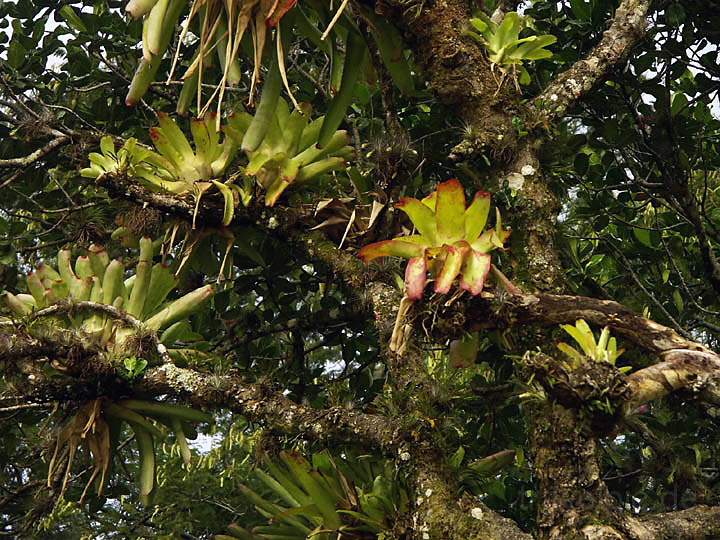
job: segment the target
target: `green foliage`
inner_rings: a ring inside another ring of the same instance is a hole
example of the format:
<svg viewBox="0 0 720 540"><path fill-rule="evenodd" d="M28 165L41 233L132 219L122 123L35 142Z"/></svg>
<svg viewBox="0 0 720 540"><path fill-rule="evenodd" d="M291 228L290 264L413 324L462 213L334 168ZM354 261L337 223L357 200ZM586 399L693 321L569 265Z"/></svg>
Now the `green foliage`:
<svg viewBox="0 0 720 540"><path fill-rule="evenodd" d="M321 146L326 145L343 120L352 101L357 82L361 79L369 54L365 39L353 20L344 14L345 4L334 11L323 4L307 3L301 6L290 0L269 4L253 1L244 4L241 11L233 4L210 0L204 9L191 9L184 29L177 32L184 38L190 30L200 37L187 48L191 58L183 76L184 84L178 103L178 113L187 111L191 98L199 94L198 87L217 73L220 83L215 82L216 90L203 106L198 96L198 110L204 113L216 99L219 111L225 94L225 85L236 86L242 79L241 58L248 55L253 64L250 86L254 87L259 78L264 51L271 48L270 77L263 84L272 87L271 93L278 95L282 83L290 93L284 57L291 46L293 36L306 40L332 59L333 85L337 90L330 102L320 135ZM151 83L161 71L163 57L167 52L187 4L185 0L150 1L130 0L125 9L135 19L143 17L142 58L135 72L126 100L127 105L135 105L145 95ZM413 77L400 34L389 22L365 9L365 15L370 22L371 33L383 61L397 86L408 95L414 94ZM173 75L180 54L178 50L173 61L169 76Z"/></svg>
<svg viewBox="0 0 720 540"><path fill-rule="evenodd" d="M408 509L408 496L391 462L376 459L369 456L358 456L350 458L334 457L327 450L312 455L312 463L296 452L281 452L279 459L265 458L265 470L256 469L255 474L270 494L263 497L247 486L241 486L241 490L261 514L270 520L267 525L259 526L250 531L238 525L231 525L228 530L233 537L245 540L269 540L277 536L299 539L314 538L333 540L344 537L358 538L375 537L392 528L395 517Z"/></svg>
<svg viewBox="0 0 720 540"><path fill-rule="evenodd" d="M289 185L304 183L335 170L345 169L347 158L354 154L346 130L337 131L321 149L317 144L325 117L320 117L310 122L310 106L306 104L291 112L286 101L277 95L268 105L269 117L263 118L260 110L253 116L241 110L232 114L222 129L218 129L217 116L210 114L190 122L194 145L194 149L176 122L165 113L158 113L159 125L150 129L150 136L157 152L141 146L131 137L116 153L111 137L103 137L101 141L102 154L90 153L91 167L81 170L82 176L99 179L106 174L125 174L138 179L151 189L170 192L177 195L194 194L197 202L213 184L221 193L225 202L223 225L229 225L232 220L238 195L246 206L253 195L246 185L235 185L233 179L220 181L242 145L248 161L243 171L247 178L254 177L266 192L265 203L271 207ZM259 132L254 143L247 148L243 141L254 130ZM221 143L221 130L225 134Z"/></svg>
<svg viewBox="0 0 720 540"><path fill-rule="evenodd" d="M470 19L470 23L475 31L468 30L467 33L484 46L488 52L488 57L491 62L507 70L519 69L519 80L521 84L529 84L530 76L523 64L525 62L551 58L554 54L545 48L557 41L556 37L548 34L536 35L529 35L520 39L521 32L528 26L528 19L521 16L516 12L507 12L500 24L496 24L486 16Z"/></svg>
<svg viewBox="0 0 720 540"><path fill-rule="evenodd" d="M145 370L148 364L147 360L135 356L131 356L124 359L123 364L127 373L128 379L132 380L137 378L141 376Z"/></svg>
<svg viewBox="0 0 720 540"><path fill-rule="evenodd" d="M116 151L112 136L102 136L100 143L101 153L93 152L89 154L90 166L79 171L83 177L98 179L107 174L125 174L139 177L152 176L154 171L151 163L145 160L153 153L148 149L139 146L136 138L130 138Z"/></svg>
<svg viewBox="0 0 720 540"><path fill-rule="evenodd" d="M227 134L242 146L249 161L242 172L249 177L255 177L260 186L265 190L265 204L272 207L284 191L291 185L305 183L319 176L335 170L343 170L346 166L346 159L354 153L345 130L336 131L325 145L320 148L318 139L326 117L322 116L310 122L311 106L305 102L291 112L285 100L278 97L274 102L274 108L270 109L270 115L262 126L264 133L259 142L246 147L245 139L259 120L260 110L252 117L246 114L228 126Z"/></svg>
<svg viewBox="0 0 720 540"><path fill-rule="evenodd" d="M155 449L157 441L165 437L165 430L157 422L170 428L174 433L184 459L188 464L192 456L185 434L194 432L193 423L210 421L211 417L197 410L175 404L135 400L122 400L116 403L103 397L83 404L73 415L57 428L55 436L55 449L48 467L48 485L53 486L57 475L62 474L61 496L65 491L71 476L74 460L78 447L82 446L88 456L92 456L93 470L80 498L82 504L90 487L94 486L97 497L103 496L114 459L121 459L120 453L123 424L127 424L132 429L139 453L138 472L138 486L142 504L149 505L157 488L155 460Z"/></svg>
<svg viewBox="0 0 720 540"><path fill-rule="evenodd" d="M223 176L227 168L235 157L239 146L232 137L225 137L221 144L216 115L207 115L203 118L191 120L191 130L195 148L191 146L185 135L175 121L163 112L158 114L159 126L150 129L150 136L157 153L139 145L132 137L116 153L111 137L101 138L101 154L90 153L91 167L81 170L82 176L99 179L107 173L124 174L139 179L149 188L181 195L193 193L198 203L203 193L215 185L224 198L225 204L223 223L227 226L233 219L235 203L233 192L227 185L214 180ZM230 117L230 126L239 117Z"/></svg>

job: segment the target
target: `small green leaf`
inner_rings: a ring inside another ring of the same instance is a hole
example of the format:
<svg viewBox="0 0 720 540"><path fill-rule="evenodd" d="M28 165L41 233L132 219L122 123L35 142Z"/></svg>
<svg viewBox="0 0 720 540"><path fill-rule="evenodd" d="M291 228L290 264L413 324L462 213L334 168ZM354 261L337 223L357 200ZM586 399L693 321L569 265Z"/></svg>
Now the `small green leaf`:
<svg viewBox="0 0 720 540"><path fill-rule="evenodd" d="M579 19L585 21L590 21L592 14L592 3L585 0L570 0L570 4L573 14Z"/></svg>
<svg viewBox="0 0 720 540"><path fill-rule="evenodd" d="M487 23L481 19L477 18L471 18L470 20L470 24L478 31L483 34L489 30L489 27Z"/></svg>
<svg viewBox="0 0 720 540"><path fill-rule="evenodd" d="M460 466L465 456L465 450L463 446L460 446L453 455L450 459L449 462L450 467L457 470Z"/></svg>
<svg viewBox="0 0 720 540"><path fill-rule="evenodd" d="M531 81L531 78L529 72L523 67L521 67L519 81L521 85L529 85Z"/></svg>
<svg viewBox="0 0 720 540"><path fill-rule="evenodd" d="M124 359L123 363L126 370L130 379L134 379L143 373L148 364L147 360L133 356Z"/></svg>
<svg viewBox="0 0 720 540"><path fill-rule="evenodd" d="M572 359L581 362L584 360L585 356L576 349L568 344L563 342L557 343L557 348L562 352Z"/></svg>
<svg viewBox="0 0 720 540"><path fill-rule="evenodd" d="M684 301L680 292L677 288L673 292L673 299L675 306L680 313L684 310Z"/></svg>
<svg viewBox="0 0 720 540"><path fill-rule="evenodd" d="M19 69L24 63L27 55L27 51L21 44L18 39L13 39L10 44L7 51L7 62L9 66L15 69Z"/></svg>
<svg viewBox="0 0 720 540"><path fill-rule="evenodd" d="M639 242L647 247L651 248L655 247L652 242L651 235L651 231L644 229L633 227L633 233L635 237Z"/></svg>
<svg viewBox="0 0 720 540"><path fill-rule="evenodd" d="M508 466L514 462L515 458L515 450L507 449L475 461L468 466L472 470L478 474L489 476Z"/></svg>
<svg viewBox="0 0 720 540"><path fill-rule="evenodd" d="M71 27L80 32L87 32L88 30L86 26L80 17L75 11L73 7L69 5L65 5L58 11L61 16Z"/></svg>

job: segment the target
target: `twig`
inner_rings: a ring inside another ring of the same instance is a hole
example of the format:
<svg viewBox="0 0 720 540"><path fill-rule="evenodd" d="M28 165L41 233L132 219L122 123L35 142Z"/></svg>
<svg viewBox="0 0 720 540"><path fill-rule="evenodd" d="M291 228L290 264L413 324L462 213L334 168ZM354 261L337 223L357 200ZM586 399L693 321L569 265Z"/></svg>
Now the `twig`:
<svg viewBox="0 0 720 540"><path fill-rule="evenodd" d="M0 408L0 413L9 412L20 410L30 409L47 408L53 405L50 403L25 403L27 404L22 404Z"/></svg>
<svg viewBox="0 0 720 540"><path fill-rule="evenodd" d="M70 137L66 135L62 135L53 139L44 146L24 157L5 159L0 159L0 168L19 167L25 167L30 165L47 155L59 147L70 142ZM6 180L0 187L4 187L10 182Z"/></svg>

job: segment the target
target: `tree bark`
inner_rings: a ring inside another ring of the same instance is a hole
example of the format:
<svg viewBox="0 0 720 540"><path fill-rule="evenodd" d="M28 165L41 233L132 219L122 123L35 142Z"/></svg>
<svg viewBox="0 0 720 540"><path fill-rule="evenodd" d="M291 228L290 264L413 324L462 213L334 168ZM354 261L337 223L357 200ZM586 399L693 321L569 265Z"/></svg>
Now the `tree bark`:
<svg viewBox="0 0 720 540"><path fill-rule="evenodd" d="M602 523L616 534L615 538L632 538L620 526L623 518L602 479L598 458L598 445L590 427L582 418L577 410L570 409L552 401L546 401L530 412L531 432L531 445L533 449L533 467L538 480L539 500L537 522L539 540L571 540L587 538L584 531L586 527Z"/></svg>

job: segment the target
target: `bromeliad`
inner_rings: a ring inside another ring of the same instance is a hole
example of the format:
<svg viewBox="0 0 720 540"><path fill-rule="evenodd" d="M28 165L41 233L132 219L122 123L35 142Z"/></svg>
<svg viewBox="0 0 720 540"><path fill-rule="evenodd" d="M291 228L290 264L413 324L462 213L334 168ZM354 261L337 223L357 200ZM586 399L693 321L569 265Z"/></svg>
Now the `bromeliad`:
<svg viewBox="0 0 720 540"><path fill-rule="evenodd" d="M202 286L174 300L168 300L168 295L178 286L178 281L169 268L161 263L153 264L154 244L149 237L139 239L139 255L134 273L126 278L126 264L118 259L111 260L103 246L91 245L87 255L77 257L73 266L70 250L60 250L57 257L57 269L43 262L26 277L27 293L15 294L6 291L2 295L4 302L16 317L25 317L61 302L89 302L111 306L137 320L149 331L157 333L160 342L167 346L173 345L178 335L187 334L189 316L202 307L215 294L215 286L210 284ZM101 313L69 313L65 316L52 318L52 324L78 331L83 338L111 353L124 357L129 356L136 330L118 319L109 318Z"/></svg>
<svg viewBox="0 0 720 540"><path fill-rule="evenodd" d="M557 345L558 349L568 357L570 368L575 369L588 359L598 362L607 362L614 366L618 357L623 353L625 349L618 349L616 338L610 336L610 330L607 326L603 328L597 342L591 328L584 319L579 319L574 326L567 324L559 325L563 330L570 335L580 347L581 351L566 343L560 341ZM628 365L618 369L624 373L631 369Z"/></svg>
<svg viewBox="0 0 720 540"><path fill-rule="evenodd" d="M104 137L101 141L101 153L90 153L91 166L81 171L82 176L99 179L108 174L124 173L133 176L149 189L169 192L178 195L193 194L197 213L202 195L214 185L224 198L223 225L229 225L232 220L236 203L235 191L240 190L230 182L220 181L235 157L239 147L234 138L224 135L225 129L242 129L242 115L232 115L222 128L218 128L216 115L210 114L190 121L193 146L176 122L167 114L161 112L157 114L159 125L150 129L150 136L157 152L140 145L134 139L130 139L116 152L111 137Z"/></svg>
<svg viewBox="0 0 720 540"><path fill-rule="evenodd" d="M470 18L470 23L473 29L466 32L471 37L486 47L488 54L488 58L493 66L499 66L505 73L519 71L519 83L525 85L530 83L530 76L523 63L550 58L554 55L546 47L556 42L557 38L551 34L531 35L520 38L520 34L524 29L532 24L532 19L520 16L517 12L508 12L500 24L495 23L488 17L483 15L479 18Z"/></svg>
<svg viewBox="0 0 720 540"><path fill-rule="evenodd" d="M265 204L272 207L285 190L292 185L302 184L333 171L346 168L346 160L354 153L346 130L335 131L326 145L319 147L319 136L325 120L324 115L310 122L311 105L301 102L298 109L290 110L286 101L278 96L269 96L270 104L266 107L259 106L254 117L244 112L235 114L226 130L229 137L234 139L241 146L249 161L244 170L245 177L254 177L265 192ZM270 88L267 81L260 104L266 103L266 93Z"/></svg>
<svg viewBox="0 0 720 540"><path fill-rule="evenodd" d="M422 297L429 273L435 281L435 293L448 293L457 276L460 276L460 287L474 296L480 294L491 267L491 251L502 247L511 231L503 229L500 214L496 208L496 226L492 229L484 230L489 215L491 203L489 192L477 192L471 204L466 209L466 201L463 187L457 179L451 179L438 185L437 190L424 199L404 198L395 206L408 215L418 233L371 244L361 249L357 255L367 263L379 257L394 256L409 259L405 275L405 288L408 299L417 300Z"/></svg>

